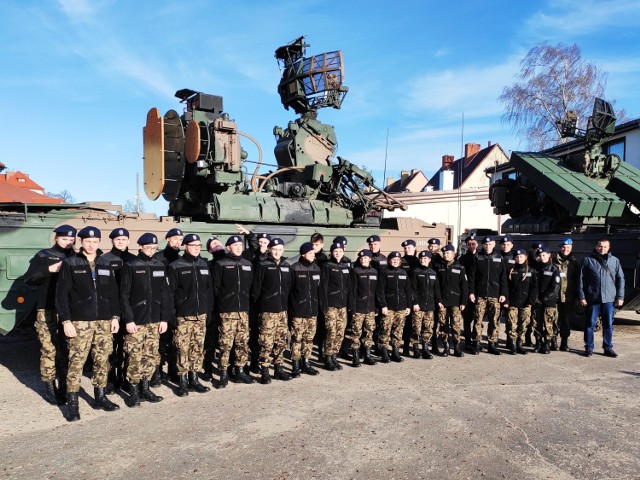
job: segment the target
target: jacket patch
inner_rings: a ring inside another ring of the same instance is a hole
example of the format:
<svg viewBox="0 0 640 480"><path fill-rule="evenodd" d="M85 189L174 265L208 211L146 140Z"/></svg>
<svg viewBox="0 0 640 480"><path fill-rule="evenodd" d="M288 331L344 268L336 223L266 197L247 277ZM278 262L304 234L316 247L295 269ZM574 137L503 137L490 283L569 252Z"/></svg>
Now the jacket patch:
<svg viewBox="0 0 640 480"><path fill-rule="evenodd" d="M153 271L152 274L153 277L164 277L164 272L162 271Z"/></svg>
<svg viewBox="0 0 640 480"><path fill-rule="evenodd" d="M209 275L209 273L208 269L200 269L201 276L202 275Z"/></svg>
<svg viewBox="0 0 640 480"><path fill-rule="evenodd" d="M242 268L242 270L247 271L251 271L251 266L243 265ZM234 268L232 267L227 267L230 268Z"/></svg>
<svg viewBox="0 0 640 480"><path fill-rule="evenodd" d="M370 275L369 278L371 280L377 280L377 276L375 275Z"/></svg>
<svg viewBox="0 0 640 480"><path fill-rule="evenodd" d="M320 275L314 274L312 277L313 280L320 280Z"/></svg>
<svg viewBox="0 0 640 480"><path fill-rule="evenodd" d="M111 272L111 270L105 269L98 269L97 272L98 275L105 276L109 276Z"/></svg>
<svg viewBox="0 0 640 480"><path fill-rule="evenodd" d="M289 267L281 267L281 271L285 272L289 272Z"/></svg>

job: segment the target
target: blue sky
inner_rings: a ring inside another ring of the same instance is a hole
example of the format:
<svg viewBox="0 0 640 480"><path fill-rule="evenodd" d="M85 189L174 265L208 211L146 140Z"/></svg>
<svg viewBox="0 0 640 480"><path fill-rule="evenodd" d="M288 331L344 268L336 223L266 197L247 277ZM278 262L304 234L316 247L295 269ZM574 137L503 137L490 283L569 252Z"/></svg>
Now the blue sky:
<svg viewBox="0 0 640 480"><path fill-rule="evenodd" d="M442 154L460 155L463 143L499 143L507 152L525 147L500 120L504 108L496 101L504 86L512 83L527 50L542 42L578 43L585 58L609 73L607 96L632 119L640 116L640 29L640 2L630 0L472 1L397 0L393 2L263 1L163 1L71 0L50 1L4 0L0 5L0 63L3 67L0 77L2 160L10 169L25 171L52 193L68 189L78 201L95 200L123 203L135 196L135 175L142 172L142 130L149 107L182 110L173 93L184 87L224 96L224 107L241 130L259 140L267 162L272 161L273 126L285 126L295 114L282 108L276 89L280 73L273 53L277 47L306 34L310 54L341 49L345 64L345 84L350 88L341 110L321 110L319 120L335 126L339 142L339 155L372 170L382 185L387 128L389 132L387 175L397 177L401 169L421 168L429 176L440 166ZM167 204L145 200L146 209L162 215ZM254 161L258 152L247 140L242 144ZM466 118L462 137L461 119Z"/></svg>

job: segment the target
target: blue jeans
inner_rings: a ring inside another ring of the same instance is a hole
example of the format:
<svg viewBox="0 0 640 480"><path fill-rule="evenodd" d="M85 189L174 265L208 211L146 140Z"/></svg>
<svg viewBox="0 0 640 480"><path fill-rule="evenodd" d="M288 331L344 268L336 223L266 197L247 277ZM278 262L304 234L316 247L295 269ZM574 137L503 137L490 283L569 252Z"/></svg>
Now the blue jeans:
<svg viewBox="0 0 640 480"><path fill-rule="evenodd" d="M603 348L610 351L613 347L612 342L612 336L613 332L612 328L614 313L614 306L613 301L609 303L595 304L588 304L586 311L586 324L584 334L585 349L594 350L594 331L599 315L602 314L603 344Z"/></svg>

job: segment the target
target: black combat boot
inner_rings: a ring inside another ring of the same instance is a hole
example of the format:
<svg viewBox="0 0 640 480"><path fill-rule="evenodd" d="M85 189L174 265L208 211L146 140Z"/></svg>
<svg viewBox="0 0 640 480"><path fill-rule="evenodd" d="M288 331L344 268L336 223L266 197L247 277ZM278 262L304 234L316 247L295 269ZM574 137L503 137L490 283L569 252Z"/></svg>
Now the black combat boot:
<svg viewBox="0 0 640 480"><path fill-rule="evenodd" d="M234 369L235 382L239 383L250 384L254 383L255 380L249 375L245 372L244 367L235 366Z"/></svg>
<svg viewBox="0 0 640 480"><path fill-rule="evenodd" d="M437 339L438 338L432 337L432 351L433 355L440 355L440 352Z"/></svg>
<svg viewBox="0 0 640 480"><path fill-rule="evenodd" d="M543 354L549 354L550 352L549 344L547 341L543 341L541 344L541 346L539 352Z"/></svg>
<svg viewBox="0 0 640 480"><path fill-rule="evenodd" d="M441 354L442 357L446 357L449 356L450 351L448 339L443 339L443 349L440 354Z"/></svg>
<svg viewBox="0 0 640 480"><path fill-rule="evenodd" d="M150 386L154 388L161 386L162 380L162 375L161 368L160 366L156 366L156 368L150 380Z"/></svg>
<svg viewBox="0 0 640 480"><path fill-rule="evenodd" d="M188 381L189 383L188 388L198 393L205 393L210 391L210 388L203 385L199 382L198 375L196 371L189 371L188 374Z"/></svg>
<svg viewBox="0 0 640 480"><path fill-rule="evenodd" d="M398 363L403 362L404 359L401 356L397 346L393 345L392 347L391 360Z"/></svg>
<svg viewBox="0 0 640 480"><path fill-rule="evenodd" d="M416 342L413 346L413 357L417 359L421 358L421 352L420 345L417 343Z"/></svg>
<svg viewBox="0 0 640 480"><path fill-rule="evenodd" d="M188 396L189 395L188 386L189 388L187 374L184 374L179 376L178 388L176 391L176 395L180 397Z"/></svg>
<svg viewBox="0 0 640 480"><path fill-rule="evenodd" d="M564 337L561 338L561 343L559 349L561 351L568 351L568 338Z"/></svg>
<svg viewBox="0 0 640 480"><path fill-rule="evenodd" d="M376 365L377 361L372 358L371 353L371 348L365 345L364 350L364 363L367 365Z"/></svg>
<svg viewBox="0 0 640 480"><path fill-rule="evenodd" d="M390 361L389 352L387 348L382 346L380 347L379 348L379 353L381 358L381 362L384 363L389 363Z"/></svg>
<svg viewBox="0 0 640 480"><path fill-rule="evenodd" d="M149 380L142 378L139 389L139 395L142 399L152 403L156 403L162 401L163 397L155 394L151 391L149 387L150 387Z"/></svg>
<svg viewBox="0 0 640 480"><path fill-rule="evenodd" d="M517 352L516 347L512 339L510 338L508 338L506 344L507 349L508 349L510 354L512 355L516 355Z"/></svg>
<svg viewBox="0 0 640 480"><path fill-rule="evenodd" d="M459 357L459 358L464 356L464 354L461 349L460 346L459 342L454 345L454 356Z"/></svg>
<svg viewBox="0 0 640 480"><path fill-rule="evenodd" d="M125 403L129 408L138 407L140 406L140 392L138 383L129 383L129 396L125 399Z"/></svg>
<svg viewBox="0 0 640 480"><path fill-rule="evenodd" d="M358 348L354 348L352 352L352 367L360 367L361 365L360 357Z"/></svg>
<svg viewBox="0 0 640 480"><path fill-rule="evenodd" d="M202 379L206 381L212 381L213 377L213 365L211 362L205 361L204 364L203 368L204 372L202 376Z"/></svg>
<svg viewBox="0 0 640 480"><path fill-rule="evenodd" d="M428 344L425 342L423 345L421 353L423 359L433 359L433 355L431 353L428 348Z"/></svg>
<svg viewBox="0 0 640 480"><path fill-rule="evenodd" d="M541 353L542 341L540 338L536 338L535 344L533 344L533 346L532 351L536 353ZM525 346L527 345L525 340Z"/></svg>
<svg viewBox="0 0 640 480"><path fill-rule="evenodd" d="M78 399L78 392L70 392L67 396L67 418L66 416L67 421L71 422L80 420L79 408Z"/></svg>
<svg viewBox="0 0 640 480"><path fill-rule="evenodd" d="M555 335L550 338L550 350L553 351L557 351L558 349L557 342L557 338Z"/></svg>
<svg viewBox="0 0 640 480"><path fill-rule="evenodd" d="M52 405L58 405L58 399L56 395L55 386L54 380L43 381L45 391L44 396L45 400Z"/></svg>
<svg viewBox="0 0 640 480"><path fill-rule="evenodd" d="M532 341L532 336L530 331L528 329L525 335L525 341L524 346L531 347L534 345Z"/></svg>
<svg viewBox="0 0 640 480"><path fill-rule="evenodd" d="M291 374L292 378L298 378L301 376L300 361L301 360L292 360L292 370Z"/></svg>
<svg viewBox="0 0 640 480"><path fill-rule="evenodd" d="M482 346L480 342L478 341L474 341L473 344L473 350L472 354L475 355L479 355L479 354L482 350Z"/></svg>
<svg viewBox="0 0 640 480"><path fill-rule="evenodd" d="M283 365L275 365L274 368L274 378L278 380L284 381L288 381L292 378L290 374L284 369Z"/></svg>
<svg viewBox="0 0 640 480"><path fill-rule="evenodd" d="M227 369L220 369L220 377L218 381L217 381L213 384L214 388L218 389L222 389L227 387L229 382L229 378L228 371Z"/></svg>
<svg viewBox="0 0 640 480"><path fill-rule="evenodd" d="M337 370L342 370L343 368L341 364L337 361L337 354L332 354L331 356L331 360Z"/></svg>
<svg viewBox="0 0 640 480"><path fill-rule="evenodd" d="M338 369L337 368L335 364L334 364L330 355L324 355L324 368L330 371L334 371Z"/></svg>
<svg viewBox="0 0 640 480"><path fill-rule="evenodd" d="M94 387L94 400L93 409L101 409L107 411L114 411L120 409L119 405L116 404L110 401L106 396L104 387Z"/></svg>
<svg viewBox="0 0 640 480"><path fill-rule="evenodd" d="M315 369L311 366L309 361L307 358L303 357L301 359L301 366L302 370L305 374L314 376L319 374L319 371Z"/></svg>
<svg viewBox="0 0 640 480"><path fill-rule="evenodd" d="M261 366L261 376L259 380L260 383L264 385L272 383L271 382L271 378L269 372L269 367L265 366Z"/></svg>
<svg viewBox="0 0 640 480"><path fill-rule="evenodd" d="M500 355L502 353L498 350L497 346L497 342L488 342L488 350L487 348L488 353L496 355Z"/></svg>
<svg viewBox="0 0 640 480"><path fill-rule="evenodd" d="M527 353L526 349L523 346L522 340L518 339L516 342L516 349L517 353L524 355L528 354Z"/></svg>

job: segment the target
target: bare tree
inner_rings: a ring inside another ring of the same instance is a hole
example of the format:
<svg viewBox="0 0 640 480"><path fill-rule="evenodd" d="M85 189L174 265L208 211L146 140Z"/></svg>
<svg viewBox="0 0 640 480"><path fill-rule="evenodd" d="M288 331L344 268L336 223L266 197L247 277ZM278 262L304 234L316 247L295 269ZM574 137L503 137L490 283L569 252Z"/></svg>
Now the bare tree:
<svg viewBox="0 0 640 480"><path fill-rule="evenodd" d="M127 199L123 207L123 212L132 213L144 213L145 211L145 207L143 202L140 202L139 211L138 209L138 205L136 200L135 198L133 199Z"/></svg>
<svg viewBox="0 0 640 480"><path fill-rule="evenodd" d="M46 195L53 198L57 198L62 199L63 203L67 203L72 204L76 202L76 201L73 195L68 190L64 190L58 193L46 192Z"/></svg>
<svg viewBox="0 0 640 480"><path fill-rule="evenodd" d="M549 147L562 141L556 125L556 121L564 119L566 112L570 110L576 110L579 126L584 128L593 106L594 97L603 97L607 79L607 74L582 58L580 49L576 44L570 45L559 44L554 47L545 43L532 48L521 62L521 71L517 74L518 82L504 88L498 100L506 106L503 121L512 125L514 130L525 137L529 148L539 150Z"/></svg>

